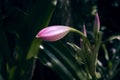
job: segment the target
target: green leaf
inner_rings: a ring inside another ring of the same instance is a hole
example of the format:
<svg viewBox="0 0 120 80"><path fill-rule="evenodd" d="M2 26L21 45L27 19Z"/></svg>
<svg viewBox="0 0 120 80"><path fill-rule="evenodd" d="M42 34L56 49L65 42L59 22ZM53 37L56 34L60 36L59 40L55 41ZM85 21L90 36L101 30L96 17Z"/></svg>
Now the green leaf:
<svg viewBox="0 0 120 80"><path fill-rule="evenodd" d="M112 36L110 37L106 40L103 42L111 41L115 39L116 39L120 40L120 35L115 35L117 36Z"/></svg>
<svg viewBox="0 0 120 80"><path fill-rule="evenodd" d="M50 67L48 64L49 67L56 71L56 73L58 73L61 77L65 77L64 79L68 80L69 78L70 80L74 78L79 80L80 79L86 78L85 75L86 77L85 73L86 74L84 71L84 69L81 69L83 68L81 67L85 65L80 64L71 53L72 51L66 47L65 46L65 45L60 42L56 42L54 43L44 43L43 46L44 48L40 51L42 51L39 56L39 59L46 65L48 63L50 63ZM57 71L60 70L62 71ZM65 71L67 72L64 72Z"/></svg>
<svg viewBox="0 0 120 80"><path fill-rule="evenodd" d="M39 48L40 43L41 45L41 40L37 39L34 39L31 45L26 58L27 58L27 60L32 58L33 57L37 56L40 49Z"/></svg>
<svg viewBox="0 0 120 80"><path fill-rule="evenodd" d="M81 48L77 46L77 45L73 43L67 42L67 44L71 46L75 51L73 55L78 62L84 64L84 62L82 62L84 59L83 54Z"/></svg>
<svg viewBox="0 0 120 80"><path fill-rule="evenodd" d="M109 57L107 49L104 43L103 45L102 43L102 47L104 51L105 55L105 59L108 61L109 61Z"/></svg>

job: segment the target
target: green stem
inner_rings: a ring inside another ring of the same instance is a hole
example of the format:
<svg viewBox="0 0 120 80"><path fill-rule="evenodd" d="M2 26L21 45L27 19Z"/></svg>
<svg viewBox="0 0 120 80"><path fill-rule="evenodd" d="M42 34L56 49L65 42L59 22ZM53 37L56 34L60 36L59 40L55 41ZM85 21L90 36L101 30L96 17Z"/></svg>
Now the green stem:
<svg viewBox="0 0 120 80"><path fill-rule="evenodd" d="M74 32L80 35L85 42L86 40L87 45L88 43L89 48L91 48L91 45L89 41L85 35L80 31L76 29L72 28L71 27L71 32Z"/></svg>
<svg viewBox="0 0 120 80"><path fill-rule="evenodd" d="M97 59L97 53L95 53L96 55L94 57L91 57L92 58L92 65L91 65L91 63L89 63L88 64L86 63L85 66L86 67L85 70L86 70L86 73L88 78L87 79L90 80L91 78L92 77L92 80L96 80L96 75L95 72L96 72L96 59ZM88 39L87 38L82 32L80 32L79 30L73 28L71 28L71 31L74 32L80 35L87 45L92 50L92 47ZM84 58L85 58L85 56L87 56L87 55L84 55ZM87 57L88 61L90 60ZM92 53L91 51L90 53ZM90 77L90 75L92 76ZM91 70L91 69L93 69ZM99 45L98 45L99 46ZM96 51L95 51L96 52ZM91 66L92 66L92 67Z"/></svg>
<svg viewBox="0 0 120 80"><path fill-rule="evenodd" d="M78 33L79 35L87 39L85 35L83 33L76 29L72 28L71 27L71 31L74 32Z"/></svg>
<svg viewBox="0 0 120 80"><path fill-rule="evenodd" d="M88 44L89 48L90 46L91 48L90 43L87 38L83 33L76 29L72 28L71 27L71 31L76 33L80 35L84 41ZM85 62L85 69L87 77L87 80L91 80L90 74L89 71L88 65L86 61L87 60L84 60ZM88 55L84 54L83 57L85 59L86 59L86 56Z"/></svg>
<svg viewBox="0 0 120 80"><path fill-rule="evenodd" d="M87 64L84 66L86 66L85 70L87 75L87 80L91 80L88 68Z"/></svg>

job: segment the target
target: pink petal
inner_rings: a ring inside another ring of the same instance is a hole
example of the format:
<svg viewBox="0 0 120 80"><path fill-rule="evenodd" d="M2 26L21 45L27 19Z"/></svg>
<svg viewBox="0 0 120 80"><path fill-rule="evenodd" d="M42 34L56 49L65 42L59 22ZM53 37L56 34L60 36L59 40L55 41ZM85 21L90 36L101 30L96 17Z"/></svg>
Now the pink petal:
<svg viewBox="0 0 120 80"><path fill-rule="evenodd" d="M84 37L85 35L87 37L86 27L84 23L83 28Z"/></svg>
<svg viewBox="0 0 120 80"><path fill-rule="evenodd" d="M100 28L100 21L98 13L97 12L95 18L94 23L94 27L95 31L99 32Z"/></svg>
<svg viewBox="0 0 120 80"><path fill-rule="evenodd" d="M51 26L47 27L41 30L36 36L36 37L46 41L54 41L58 40L62 38L70 31L70 27L64 26Z"/></svg>

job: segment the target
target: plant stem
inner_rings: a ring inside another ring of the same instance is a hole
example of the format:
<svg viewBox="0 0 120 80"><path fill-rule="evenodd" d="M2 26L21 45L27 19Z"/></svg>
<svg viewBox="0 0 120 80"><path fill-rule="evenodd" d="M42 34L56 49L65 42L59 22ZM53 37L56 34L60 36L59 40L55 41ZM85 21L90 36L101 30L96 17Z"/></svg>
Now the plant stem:
<svg viewBox="0 0 120 80"><path fill-rule="evenodd" d="M96 49L95 52L93 56L95 57L90 57L86 55L84 55L84 58L87 57L88 61L91 61L92 59L92 63L90 62L91 63L86 63L86 60L85 63L85 69L87 76L87 80L91 80L91 76L92 78L92 80L97 80L96 77L96 73L95 75L96 70L96 66L97 54ZM74 32L75 32L80 35L85 42L84 43L86 44L83 44L88 46L87 47L86 50L88 47L92 50L91 44L90 43L86 36L80 31L76 29L72 28L71 27L71 31ZM99 47L99 45L96 46ZM84 52L87 53L89 52ZM98 49L97 50L98 52ZM91 52L90 51L90 53L91 53ZM85 46L85 47L86 47L86 46Z"/></svg>
<svg viewBox="0 0 120 80"><path fill-rule="evenodd" d="M86 68L85 69L87 76L87 80L91 80L88 68L87 64L86 63Z"/></svg>
<svg viewBox="0 0 120 80"><path fill-rule="evenodd" d="M71 31L74 32L78 33L79 35L85 38L87 37L83 34L83 33L76 29L72 28L71 27Z"/></svg>

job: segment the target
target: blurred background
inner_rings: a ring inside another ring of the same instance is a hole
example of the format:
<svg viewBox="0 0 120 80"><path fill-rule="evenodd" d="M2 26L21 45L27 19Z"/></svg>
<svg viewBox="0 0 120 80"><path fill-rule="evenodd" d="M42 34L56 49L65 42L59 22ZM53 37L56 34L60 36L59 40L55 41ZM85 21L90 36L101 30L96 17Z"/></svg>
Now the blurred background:
<svg viewBox="0 0 120 80"><path fill-rule="evenodd" d="M68 76L62 77L61 79L62 73L63 72L57 72L58 67L53 67L51 68L48 64L47 67L44 63L49 62L49 58L43 58L43 57L47 56L40 53L42 53L40 49L39 50L39 46L42 42L41 40L37 40L35 37L39 30L49 25L62 25L71 26L77 29L81 30L83 24L86 24L87 32L88 30L88 36L92 31L92 27L94 19L95 13L97 11L99 15L100 19L101 26L101 30L103 33L103 41L110 37L111 36L120 35L120 28L119 30L120 24L120 0L0 0L0 80L63 80L64 77L65 80L69 79ZM99 56L98 57L102 64L102 68L100 67L96 70L100 71L104 75L99 79L102 80L119 80L120 78L120 46L120 38L118 37L119 38L105 43L108 54L109 59L105 58L106 55L104 51L100 48ZM79 45L80 44L78 35L70 34L68 35L62 41L61 39L62 43L68 41L73 42ZM45 43L46 49L52 49L49 44ZM61 44L61 43L55 43L55 48L61 48L60 46L56 46L56 44L62 45ZM68 71L70 70L72 69L68 69ZM51 56L50 59L52 59ZM53 64L52 61L51 64ZM109 77L112 76L111 78Z"/></svg>

